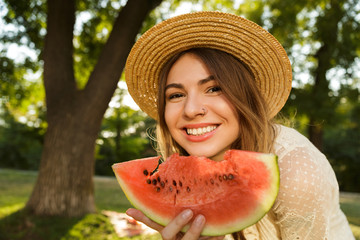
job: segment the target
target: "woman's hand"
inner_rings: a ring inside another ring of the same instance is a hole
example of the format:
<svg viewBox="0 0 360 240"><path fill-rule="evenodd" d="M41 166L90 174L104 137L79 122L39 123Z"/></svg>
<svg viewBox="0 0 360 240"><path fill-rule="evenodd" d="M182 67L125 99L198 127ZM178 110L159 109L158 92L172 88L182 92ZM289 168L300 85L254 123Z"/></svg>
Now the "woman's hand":
<svg viewBox="0 0 360 240"><path fill-rule="evenodd" d="M201 237L200 235L205 225L205 219L203 215L196 216L190 227L185 234L180 231L189 223L193 216L193 212L189 209L182 212L177 216L165 227L158 224L154 222L148 218L140 211L136 209L131 208L126 211L127 215L131 216L136 220L141 222L159 232L164 240L198 240L196 239L205 240L220 240L224 239L224 236L216 237Z"/></svg>

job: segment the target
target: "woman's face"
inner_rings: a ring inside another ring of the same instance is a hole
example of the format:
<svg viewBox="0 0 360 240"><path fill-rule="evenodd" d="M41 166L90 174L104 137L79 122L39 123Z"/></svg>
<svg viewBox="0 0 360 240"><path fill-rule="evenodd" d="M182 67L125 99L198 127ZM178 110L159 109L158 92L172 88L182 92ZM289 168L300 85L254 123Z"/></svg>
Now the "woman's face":
<svg viewBox="0 0 360 240"><path fill-rule="evenodd" d="M233 106L222 92L217 82L213 78L204 63L195 54L187 53L178 59L171 68L167 80L165 90L165 97L166 101L165 108L165 121L174 140L181 146L191 155L200 156L204 156L216 161L221 161L226 150L230 149L231 144L239 137L239 125L237 116Z"/></svg>

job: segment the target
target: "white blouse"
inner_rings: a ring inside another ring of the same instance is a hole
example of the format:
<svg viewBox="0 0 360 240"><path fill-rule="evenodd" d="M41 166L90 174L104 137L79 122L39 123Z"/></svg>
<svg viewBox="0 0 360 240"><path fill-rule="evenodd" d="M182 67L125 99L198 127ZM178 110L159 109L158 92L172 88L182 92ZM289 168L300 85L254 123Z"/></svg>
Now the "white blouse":
<svg viewBox="0 0 360 240"><path fill-rule="evenodd" d="M278 160L280 171L280 187L278 197L269 213L257 223L243 231L247 240L275 240L279 239L286 240L317 240L321 239L332 240L354 240L349 224L339 205L339 189L335 174L331 166L326 158L308 139L292 128L277 125L276 127L278 132L274 147ZM229 236L225 239L232 239Z"/></svg>

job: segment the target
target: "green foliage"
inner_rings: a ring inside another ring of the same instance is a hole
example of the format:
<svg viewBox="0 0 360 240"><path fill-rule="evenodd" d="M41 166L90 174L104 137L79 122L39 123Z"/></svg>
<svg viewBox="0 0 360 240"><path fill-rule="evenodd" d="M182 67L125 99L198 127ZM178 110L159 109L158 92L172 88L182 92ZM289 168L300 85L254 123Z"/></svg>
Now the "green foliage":
<svg viewBox="0 0 360 240"><path fill-rule="evenodd" d="M298 107L297 113L304 114L310 119L315 119L317 124L325 122L330 125L336 124L328 121L334 118L333 110L339 102L336 96L338 89L334 89L331 84L339 85L338 82L345 82L354 77L352 74L356 68L354 64L356 58L359 58L360 42L354 39L359 39L360 25L358 19L360 15L360 5L358 1L348 0L335 1L321 0L311 1L301 0L296 2L289 0L276 0L266 1L259 0L255 1L246 1L239 7L251 8L251 12L246 12L246 16L262 25L272 33L284 46L292 62L294 73L294 85L295 89L292 93L292 98L289 105ZM333 78L328 74L328 70L340 71L344 69L346 74L337 76ZM261 13L256 15L253 13Z"/></svg>
<svg viewBox="0 0 360 240"><path fill-rule="evenodd" d="M340 94L341 100L341 104L336 110L335 108L337 119L337 125L327 130L325 134L325 152L329 157L337 175L340 187L344 191L360 192L360 187L358 183L360 182L360 177L358 173L360 172L360 147L359 143L360 135L360 125L359 121L360 117L360 92L355 89L343 88Z"/></svg>
<svg viewBox="0 0 360 240"><path fill-rule="evenodd" d="M145 132L154 127L155 121L150 119L146 115L139 111L134 110L127 106L121 106L122 99L124 92L119 89L116 94L111 104L115 106L109 108L102 124L102 128L98 140L95 171L97 174L106 175L113 175L111 165L117 162L121 162L144 157L157 155L156 153L152 148L150 140Z"/></svg>
<svg viewBox="0 0 360 240"><path fill-rule="evenodd" d="M14 26L12 29L1 35L1 41L4 43L17 43L21 45L25 45L34 50L40 51L38 50L43 48L43 39L45 35L46 31L46 1L44 0L31 1L21 0L1 0L5 3L7 12L3 18L6 24Z"/></svg>
<svg viewBox="0 0 360 240"><path fill-rule="evenodd" d="M118 14L119 9L122 7L121 2L112 0L110 1L95 0L97 1L82 0L76 2L77 6L77 10L76 14L77 22L75 30L74 43L74 68L75 76L79 88L83 88L87 82L92 71L100 55L102 49L107 40L112 29L115 18Z"/></svg>
<svg viewBox="0 0 360 240"><path fill-rule="evenodd" d="M359 167L359 147L356 139L360 139L358 123L360 118L358 114L359 90L358 79L355 73L358 66L360 47L359 36L360 24L358 20L360 16L360 5L358 1L348 0L333 1L321 0L311 1L301 0L296 2L288 0L277 0L265 1L260 0L256 1L245 1L240 7L252 8L252 12L245 14L250 18L264 25L283 45L288 53L292 63L294 76L294 86L289 99L281 113L291 118L295 127L307 135L310 129L316 127L324 133L318 142L321 149L330 160L335 170L342 190L353 191L360 191L356 183L360 181L358 177Z"/></svg>
<svg viewBox="0 0 360 240"><path fill-rule="evenodd" d="M156 24L162 21L180 13L189 12L194 12L202 10L207 11L217 11L230 12L235 13L234 4L235 4L233 0L163 0L159 7L153 10L148 16L144 22L140 34L142 34L147 30Z"/></svg>
<svg viewBox="0 0 360 240"><path fill-rule="evenodd" d="M0 108L6 104L8 108L12 109L13 111L17 111L24 112L28 106L35 103L40 100L42 101L43 99L42 89L37 79L27 80L26 76L34 73L39 70L39 66L33 62L30 58L26 58L21 61L18 59L15 60L6 56L6 51L1 49L0 54L0 99Z"/></svg>
<svg viewBox="0 0 360 240"><path fill-rule="evenodd" d="M41 63L27 56L23 57L19 57L15 59L8 54L7 49L12 43L18 43L29 48L35 49L42 46L40 32L43 26L39 20L42 16L40 13L37 20L32 13L39 11L44 5L39 2L29 4L34 8L31 10L27 1L7 1L8 10L3 19L9 26L24 25L20 28L12 27L0 31L1 46L0 57L0 160L0 166L24 169L38 169L42 147L43 136L46 125L44 121L44 92L40 80L37 76L40 71Z"/></svg>
<svg viewBox="0 0 360 240"><path fill-rule="evenodd" d="M360 127L359 123L360 115L360 95L358 89L347 86L342 86L340 90L336 95L332 97L328 108L318 109L318 111L329 111L328 115L333 116L329 119L324 120L321 124L324 126L324 149L323 151L328 158L334 169L341 189L343 191L360 192L359 184L360 180L359 172L360 170L360 150L358 138L360 140ZM298 129L307 134L306 129L309 124L309 120L306 114L299 114L297 111L304 113L306 108L312 108L311 104L304 99L310 98L305 86L303 89L293 89L294 96L296 94L296 99L291 95L290 100L283 110L285 115L296 116L292 120L292 124ZM296 103L303 102L300 106ZM335 101L337 104L330 104ZM334 106L332 109L330 105ZM311 109L315 111L317 109Z"/></svg>
<svg viewBox="0 0 360 240"><path fill-rule="evenodd" d="M325 137L327 140L325 143L325 152L328 156L336 173L339 184L341 190L346 191L356 192L360 192L360 185L359 187L360 178L359 174L360 170L360 150L359 145L356 139L360 139L360 127L344 129L340 127L336 129L329 129L326 133Z"/></svg>
<svg viewBox="0 0 360 240"><path fill-rule="evenodd" d="M21 169L34 170L38 169L39 165L42 148L44 129L41 127L30 127L23 123L16 121L8 112L4 112L6 113L0 115L6 124L0 126L0 167L12 168Z"/></svg>
<svg viewBox="0 0 360 240"><path fill-rule="evenodd" d="M260 25L263 26L264 24L262 17L264 13L264 9L265 5L264 2L260 1L244 0L239 7L237 11L238 16L239 15L242 15L248 19L251 20Z"/></svg>

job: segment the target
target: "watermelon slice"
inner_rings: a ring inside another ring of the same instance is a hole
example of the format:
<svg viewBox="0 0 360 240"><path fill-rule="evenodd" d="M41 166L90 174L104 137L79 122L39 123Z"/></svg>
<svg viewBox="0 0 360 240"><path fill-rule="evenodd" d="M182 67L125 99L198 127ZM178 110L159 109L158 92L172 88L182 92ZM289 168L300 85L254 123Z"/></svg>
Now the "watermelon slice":
<svg viewBox="0 0 360 240"><path fill-rule="evenodd" d="M213 161L204 157L198 157L192 156L186 157L175 154L168 158L164 163L160 164L156 172L152 172L158 167L159 157L146 158L122 163L117 163L112 166L120 186L133 206L140 210L152 220L162 225L166 225L184 209L191 209L195 216L202 213L206 219L206 224L201 235L216 236L239 231L257 222L270 210L277 196L279 187L279 172L276 155L234 150L228 150L224 156L224 160L219 162Z"/></svg>

